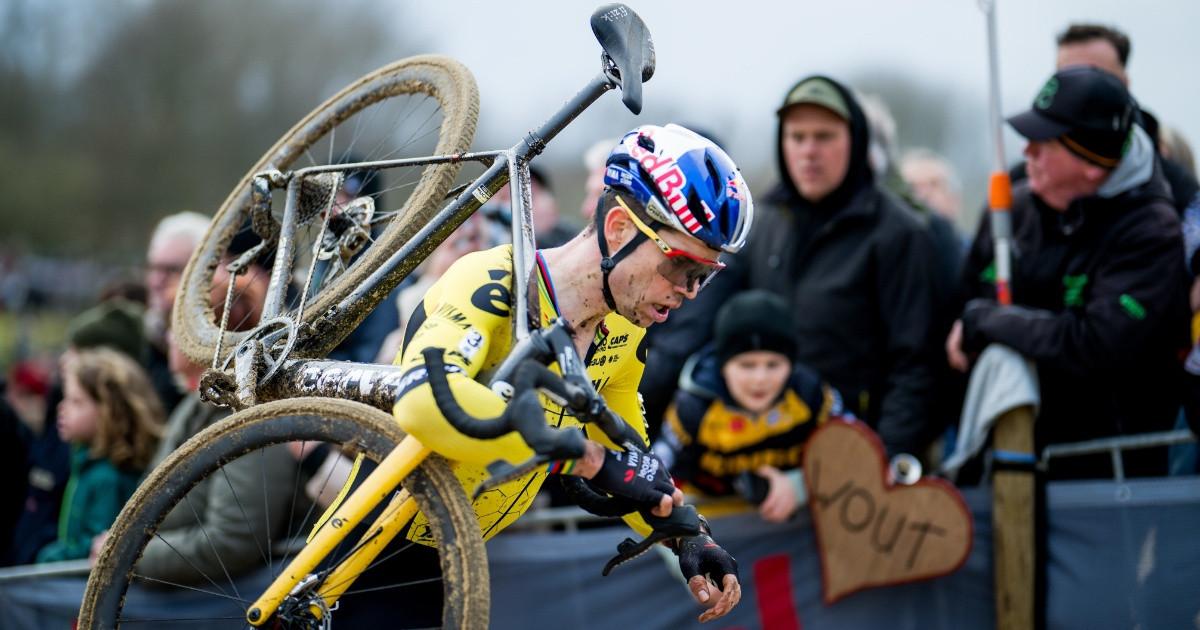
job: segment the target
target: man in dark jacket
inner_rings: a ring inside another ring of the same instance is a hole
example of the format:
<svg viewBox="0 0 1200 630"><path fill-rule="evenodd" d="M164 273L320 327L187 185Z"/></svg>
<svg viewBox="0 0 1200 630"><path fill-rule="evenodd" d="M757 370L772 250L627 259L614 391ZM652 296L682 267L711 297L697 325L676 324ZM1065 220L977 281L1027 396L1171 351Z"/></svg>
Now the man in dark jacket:
<svg viewBox="0 0 1200 630"><path fill-rule="evenodd" d="M988 223L983 222L964 269L964 282L971 299L946 344L950 362L965 370L968 356L991 343L1004 343L1037 363L1042 400L1035 428L1035 446L1170 429L1179 410L1180 355L1187 347L1186 275L1179 223L1149 135L1134 123L1136 105L1118 78L1097 68L1080 66L1060 70L1045 84L1030 110L1008 120L1029 142L1025 150L1030 178L1015 188L1012 209L1015 258L1012 281L1014 306L999 306L985 296L994 296L992 238ZM1108 477L1113 472L1108 454L1051 462L1052 478ZM1126 475L1149 475L1166 473L1165 448L1126 452L1123 463Z"/></svg>
<svg viewBox="0 0 1200 630"><path fill-rule="evenodd" d="M1132 46L1128 36L1118 29L1110 26L1086 23L1075 23L1070 25L1056 37L1056 69L1061 70L1068 67L1084 65L1093 66L1114 75L1128 88L1130 83L1127 66ZM1160 164L1165 179L1169 186L1172 203L1181 217L1189 207L1200 206L1200 184L1190 172L1174 160L1162 158ZM1145 130L1157 149L1159 144L1159 121L1149 112L1140 108L1135 114L1135 122ZM1024 178L1023 165L1017 168L1015 175L1019 178Z"/></svg>
<svg viewBox="0 0 1200 630"><path fill-rule="evenodd" d="M890 453L918 451L938 429L930 423L928 409L932 379L927 341L933 316L934 247L922 218L876 182L868 161L869 128L861 106L847 88L827 77L812 75L789 90L779 113L778 162L782 180L761 205L746 251L734 257L729 270L716 277L727 296L732 288L763 288L788 299L798 340L797 360L812 367L843 395L847 409L877 429Z"/></svg>

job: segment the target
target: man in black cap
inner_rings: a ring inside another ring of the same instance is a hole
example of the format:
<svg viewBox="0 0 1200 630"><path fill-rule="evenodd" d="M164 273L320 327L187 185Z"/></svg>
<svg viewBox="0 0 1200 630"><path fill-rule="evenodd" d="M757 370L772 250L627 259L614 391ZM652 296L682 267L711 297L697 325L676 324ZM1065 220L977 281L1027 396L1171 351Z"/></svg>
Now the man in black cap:
<svg viewBox="0 0 1200 630"><path fill-rule="evenodd" d="M1027 139L1028 178L1013 190L1012 217L1016 256L1012 268L1013 306L999 306L989 298L995 295L992 235L987 221L982 223L963 272L967 296L972 297L946 343L950 363L965 371L969 357L993 342L1009 346L1037 363L1042 402L1035 430L1035 446L1168 429L1173 425L1180 403L1181 355L1188 343L1187 276L1181 255L1183 248L1179 222L1151 140L1143 128L1133 123L1137 106L1119 79L1097 68L1080 66L1060 70L1046 82L1029 110L1008 119L1015 130ZM1105 477L1114 474L1108 454L1051 461L1051 478ZM1166 449L1145 449L1124 454L1124 472L1132 476L1166 473Z"/></svg>

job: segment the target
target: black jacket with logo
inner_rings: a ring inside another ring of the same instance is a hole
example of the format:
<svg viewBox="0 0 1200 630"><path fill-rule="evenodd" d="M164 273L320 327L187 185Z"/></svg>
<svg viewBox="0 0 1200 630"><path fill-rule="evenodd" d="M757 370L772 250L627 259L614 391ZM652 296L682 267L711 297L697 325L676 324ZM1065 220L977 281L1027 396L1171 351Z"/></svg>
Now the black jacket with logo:
<svg viewBox="0 0 1200 630"><path fill-rule="evenodd" d="M1187 280L1180 227L1161 169L1155 166L1143 180L1110 197L1090 196L1074 201L1065 213L1048 208L1023 182L1014 189L1012 213L1015 255L1012 270L1013 307L1000 307L990 300L994 297L993 242L989 222L983 221L964 268L964 283L969 301L963 313L965 350L976 353L990 342L1005 344L1036 362L1042 399L1034 434L1038 449L1051 444L1170 429L1180 409L1181 356L1188 346ZM1051 476L1058 478L1104 477L1112 474L1108 455L1052 461ZM1128 475L1160 475L1166 471L1165 448L1126 452L1124 463Z"/></svg>

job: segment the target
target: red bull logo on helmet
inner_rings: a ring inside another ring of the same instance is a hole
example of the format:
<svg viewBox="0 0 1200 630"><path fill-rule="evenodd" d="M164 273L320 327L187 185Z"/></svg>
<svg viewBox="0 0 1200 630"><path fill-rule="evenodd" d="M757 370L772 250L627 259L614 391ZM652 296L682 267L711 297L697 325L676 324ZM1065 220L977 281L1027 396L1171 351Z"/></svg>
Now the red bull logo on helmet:
<svg viewBox="0 0 1200 630"><path fill-rule="evenodd" d="M642 167L652 178L661 195L684 228L693 233L699 231L702 227L689 208L685 197L681 193L687 182L686 177L674 159L669 156L657 155L643 147L638 141L638 134L629 134L625 140L631 156L639 162ZM712 220L714 215L705 205L706 219ZM641 134L651 138L652 134L642 131ZM669 223L666 217L657 217L664 222Z"/></svg>

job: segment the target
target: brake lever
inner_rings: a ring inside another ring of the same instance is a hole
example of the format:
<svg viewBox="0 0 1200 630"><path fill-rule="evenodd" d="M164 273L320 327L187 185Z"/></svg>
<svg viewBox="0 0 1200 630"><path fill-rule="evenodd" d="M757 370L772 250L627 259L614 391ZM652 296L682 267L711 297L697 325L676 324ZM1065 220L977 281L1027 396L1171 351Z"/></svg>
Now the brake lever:
<svg viewBox="0 0 1200 630"><path fill-rule="evenodd" d="M699 515L693 505L674 506L669 517L664 518L655 516L647 509L639 512L653 529L651 533L639 542L628 537L617 546L618 554L608 561L602 571L602 576L607 576L616 567L643 554L655 544L669 540L694 536L701 534Z"/></svg>

